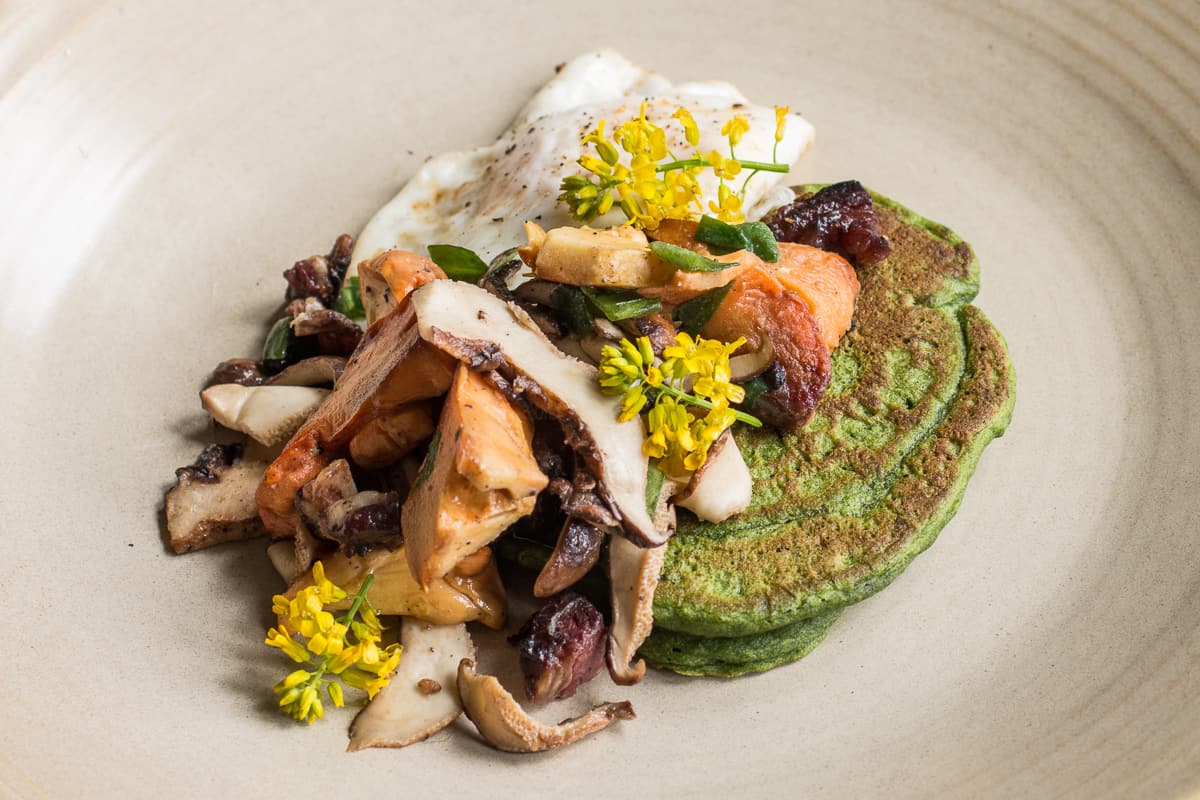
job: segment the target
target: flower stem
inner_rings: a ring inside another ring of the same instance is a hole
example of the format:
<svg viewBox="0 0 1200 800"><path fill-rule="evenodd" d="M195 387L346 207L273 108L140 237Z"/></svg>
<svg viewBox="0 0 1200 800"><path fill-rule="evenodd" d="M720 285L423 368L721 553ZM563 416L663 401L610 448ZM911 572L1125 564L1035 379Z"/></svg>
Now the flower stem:
<svg viewBox="0 0 1200 800"><path fill-rule="evenodd" d="M366 599L367 592L375 577L374 573L369 573L364 579L355 595L347 614L339 621L343 624L348 626L354 618L362 604Z"/></svg>
<svg viewBox="0 0 1200 800"><path fill-rule="evenodd" d="M711 410L714 406L710 401L682 391L664 383L655 388L680 400ZM733 409L736 419L757 428L762 427L762 422L752 415Z"/></svg>
<svg viewBox="0 0 1200 800"><path fill-rule="evenodd" d="M707 167L712 165L708 160L701 158L693 158L674 161L658 165L655 171L662 172L693 167ZM790 169L789 165L780 163L773 163L745 160L738 161L742 167L758 171L763 171L777 173L788 173Z"/></svg>

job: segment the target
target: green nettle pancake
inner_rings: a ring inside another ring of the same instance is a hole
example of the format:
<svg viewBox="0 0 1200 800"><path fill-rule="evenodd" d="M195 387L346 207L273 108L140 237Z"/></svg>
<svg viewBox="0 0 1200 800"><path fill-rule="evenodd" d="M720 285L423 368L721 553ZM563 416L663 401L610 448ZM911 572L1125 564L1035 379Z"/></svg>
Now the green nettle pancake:
<svg viewBox="0 0 1200 800"><path fill-rule="evenodd" d="M970 247L954 233L885 198L875 196L880 228L892 243L892 253L881 262L857 267L861 286L852 329L834 352L831 384L809 424L794 434L737 426L736 437L755 481L750 509L721 524L705 523L682 511L678 531L671 541L654 602L655 629L640 652L651 664L686 674L733 675L764 670L802 657L820 642L843 607L863 599L889 584L933 540L955 512L984 446L1007 428L1014 401L1015 377L1002 336L971 302L979 288L978 264Z"/></svg>

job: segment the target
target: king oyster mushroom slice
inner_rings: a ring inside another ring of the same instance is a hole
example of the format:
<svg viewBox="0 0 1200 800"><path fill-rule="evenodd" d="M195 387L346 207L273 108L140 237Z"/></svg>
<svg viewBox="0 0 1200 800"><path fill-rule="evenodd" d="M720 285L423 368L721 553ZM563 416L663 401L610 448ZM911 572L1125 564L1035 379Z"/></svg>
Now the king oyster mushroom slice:
<svg viewBox="0 0 1200 800"><path fill-rule="evenodd" d="M218 423L228 428L245 433L263 445L269 446L286 440L295 433L328 394L329 390L299 386L243 386L236 384L218 384L201 391L202 405Z"/></svg>
<svg viewBox="0 0 1200 800"><path fill-rule="evenodd" d="M422 740L446 727L463 712L463 704L455 687L459 662L465 658L475 658L475 647L464 624L433 625L405 617L401 623L401 641L403 653L398 669L389 682L355 718L350 729L349 752L374 747L403 747Z"/></svg>
<svg viewBox="0 0 1200 800"><path fill-rule="evenodd" d="M596 368L563 354L518 307L503 301L478 286L458 281L435 281L418 288L411 296L421 337L475 369L498 371L530 403L561 422L569 444L579 453L600 481L597 489L620 518L624 535L644 546L653 547L666 541L671 531L657 529L646 508L647 457L642 453L643 430L640 423L618 423L620 399L604 395L598 387Z"/></svg>
<svg viewBox="0 0 1200 800"><path fill-rule="evenodd" d="M572 743L594 732L604 729L617 720L627 720L637 718L629 701L599 704L579 717L566 720L556 725L545 725L531 718L494 676L476 674L474 660L464 658L459 665L457 675L457 686L466 714L486 740L498 749L518 753L536 752Z"/></svg>
<svg viewBox="0 0 1200 800"><path fill-rule="evenodd" d="M667 550L667 543L651 548L641 548L620 537L612 537L609 546L609 568L612 614L606 652L607 664L612 681L622 685L638 683L644 676L647 667L642 659L634 660L637 651L650 634L653 627L653 599ZM655 515L656 523L675 531L675 511L670 499L677 487L668 477L661 487Z"/></svg>
<svg viewBox="0 0 1200 800"><path fill-rule="evenodd" d="M709 522L720 522L745 510L750 504L753 486L750 472L731 432L727 430L710 448L706 461L693 475L686 487L673 498L675 504L691 511L702 520Z"/></svg>
<svg viewBox="0 0 1200 800"><path fill-rule="evenodd" d="M266 532L258 514L254 496L266 467L266 462L243 458L241 445L214 445L205 448L194 464L177 470L177 484L166 493L165 508L170 547L178 554L226 542L258 537Z"/></svg>

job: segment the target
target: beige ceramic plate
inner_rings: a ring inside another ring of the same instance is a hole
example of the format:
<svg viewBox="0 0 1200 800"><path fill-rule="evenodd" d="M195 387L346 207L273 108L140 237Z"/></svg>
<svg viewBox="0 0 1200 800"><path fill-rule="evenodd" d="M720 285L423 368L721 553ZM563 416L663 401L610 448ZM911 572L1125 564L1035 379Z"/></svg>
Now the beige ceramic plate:
<svg viewBox="0 0 1200 800"><path fill-rule="evenodd" d="M0 594L3 598L5 687L0 705L0 792L22 797L411 796L628 796L781 794L832 797L1178 797L1200 788L1200 431L1194 410L1200 405L1200 106L1200 9L1184 1L1115 3L519 3L41 3L0 4L0 412L6 445L0 463ZM789 103L817 125L818 143L796 177L817 182L853 177L954 228L975 245L984 267L980 304L1008 337L1021 386L1011 431L987 451L956 520L891 589L848 612L814 655L791 667L731 682L656 675L630 691L598 680L594 695L632 698L640 719L561 752L526 758L496 754L457 728L409 750L344 754L348 713L306 729L271 714L268 688L283 666L260 642L274 580L257 542L178 558L164 552L157 509L174 468L191 460L206 426L194 392L222 357L253 352L281 290L280 270L363 223L428 154L489 141L558 62L603 43L677 79L725 77L759 101Z"/></svg>

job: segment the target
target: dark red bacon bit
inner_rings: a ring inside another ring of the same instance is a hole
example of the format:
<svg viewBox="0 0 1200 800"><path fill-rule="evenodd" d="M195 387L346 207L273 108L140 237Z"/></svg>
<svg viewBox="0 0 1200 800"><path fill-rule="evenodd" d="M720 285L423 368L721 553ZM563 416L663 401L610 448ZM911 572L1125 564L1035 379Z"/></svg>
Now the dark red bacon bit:
<svg viewBox="0 0 1200 800"><path fill-rule="evenodd" d="M858 181L851 180L831 185L817 192L803 195L792 203L780 208L766 220L778 241L804 244L839 254L857 264L869 264L884 259L890 253L890 243L880 231L874 205L870 195Z"/></svg>
<svg viewBox="0 0 1200 800"><path fill-rule="evenodd" d="M573 695L579 686L592 678L604 667L606 628L602 615L590 601L575 592L565 592L550 599L510 641L518 647L527 696L531 702L544 702L554 699L564 699Z"/></svg>

